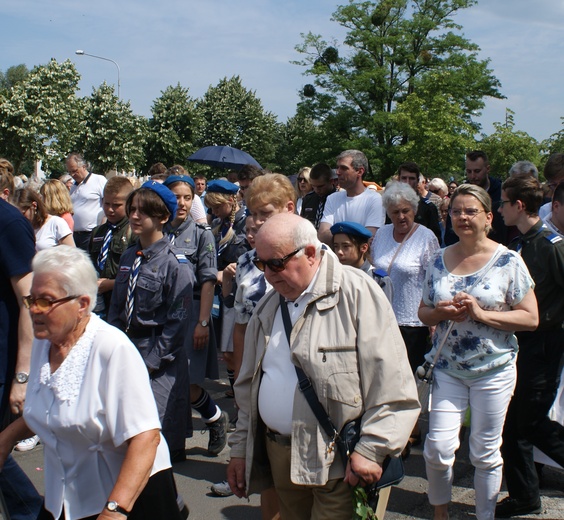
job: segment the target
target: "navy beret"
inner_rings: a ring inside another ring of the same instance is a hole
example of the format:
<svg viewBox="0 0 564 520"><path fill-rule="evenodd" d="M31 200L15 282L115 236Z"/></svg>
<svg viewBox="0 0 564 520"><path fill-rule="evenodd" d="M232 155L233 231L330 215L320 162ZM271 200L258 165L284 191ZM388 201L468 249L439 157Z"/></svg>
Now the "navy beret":
<svg viewBox="0 0 564 520"><path fill-rule="evenodd" d="M239 186L225 180L213 180L208 183L207 188L207 193L219 193L229 195L236 195L239 190Z"/></svg>
<svg viewBox="0 0 564 520"><path fill-rule="evenodd" d="M173 220L176 214L177 208L177 204L176 197L169 188L158 182L151 180L149 180L142 185L141 188L149 189L155 192L163 201L168 210L171 215L169 221Z"/></svg>
<svg viewBox="0 0 564 520"><path fill-rule="evenodd" d="M365 227L360 224L355 222L346 221L344 222L337 223L330 227L331 235L340 234L345 234L355 236L363 239L368 240L372 237L372 233Z"/></svg>
<svg viewBox="0 0 564 520"><path fill-rule="evenodd" d="M167 178L163 183L164 186L168 187L172 184L178 182L184 182L188 184L192 187L193 191L195 188L195 184L192 178L188 176L184 175L172 175Z"/></svg>

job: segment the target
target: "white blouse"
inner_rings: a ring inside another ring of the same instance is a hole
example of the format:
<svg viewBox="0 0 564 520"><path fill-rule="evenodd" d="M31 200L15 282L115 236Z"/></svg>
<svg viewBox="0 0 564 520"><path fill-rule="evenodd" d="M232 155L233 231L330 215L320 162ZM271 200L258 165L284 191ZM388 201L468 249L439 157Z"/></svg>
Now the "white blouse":
<svg viewBox="0 0 564 520"><path fill-rule="evenodd" d="M67 520L73 520L101 513L117 478L128 447L127 440L145 431L161 428L146 366L136 348L122 332L91 314L86 330L57 370L51 374L49 362L50 341L46 340L34 340L29 381L24 410L24 418L29 427L40 437L44 445L45 471L45 508L58 519L64 506ZM171 467L168 448L162 434L151 475Z"/></svg>
<svg viewBox="0 0 564 520"><path fill-rule="evenodd" d="M393 262L389 275L392 281L393 289L392 306L399 325L403 326L420 327L425 325L418 319L418 310L421 300L426 267L432 254L440 248L434 233L424 226L420 224L407 240ZM393 258L401 244L393 238L393 224L387 224L376 232L371 251L373 265L377 268L387 271Z"/></svg>

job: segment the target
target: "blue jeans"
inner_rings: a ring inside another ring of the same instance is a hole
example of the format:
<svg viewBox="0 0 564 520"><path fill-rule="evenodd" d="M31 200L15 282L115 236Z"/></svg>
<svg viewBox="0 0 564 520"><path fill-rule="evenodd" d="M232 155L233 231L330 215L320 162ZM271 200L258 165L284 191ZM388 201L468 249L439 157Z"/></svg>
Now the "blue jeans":
<svg viewBox="0 0 564 520"><path fill-rule="evenodd" d="M32 483L10 454L7 459L0 473L0 488L4 496L5 501L11 520L36 520L42 505L43 499L39 494Z"/></svg>

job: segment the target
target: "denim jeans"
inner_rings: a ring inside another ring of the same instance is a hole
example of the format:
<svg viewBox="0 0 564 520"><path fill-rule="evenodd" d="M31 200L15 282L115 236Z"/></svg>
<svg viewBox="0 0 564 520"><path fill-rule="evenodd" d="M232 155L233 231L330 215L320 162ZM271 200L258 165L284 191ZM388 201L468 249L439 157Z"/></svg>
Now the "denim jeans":
<svg viewBox="0 0 564 520"><path fill-rule="evenodd" d="M36 520L42 505L43 499L39 494L32 483L10 454L7 459L0 473L0 488L4 496L5 501L11 520Z"/></svg>

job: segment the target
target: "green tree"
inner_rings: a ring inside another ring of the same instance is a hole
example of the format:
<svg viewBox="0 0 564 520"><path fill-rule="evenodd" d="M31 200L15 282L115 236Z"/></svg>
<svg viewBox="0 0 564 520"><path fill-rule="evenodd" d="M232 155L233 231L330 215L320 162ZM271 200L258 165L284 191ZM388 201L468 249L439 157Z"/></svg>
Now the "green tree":
<svg viewBox="0 0 564 520"><path fill-rule="evenodd" d="M276 117L270 112L265 111L260 100L256 96L255 92L245 89L239 76L235 76L230 79L224 78L215 87L210 86L202 98L197 102L196 106L200 122L199 136L197 142L199 147L214 145L228 145L242 150L250 154L264 167L270 166L275 159L276 145L279 131Z"/></svg>
<svg viewBox="0 0 564 520"><path fill-rule="evenodd" d="M13 162L17 172L24 161L43 160L44 167L48 171L56 166L72 146L79 126L81 104L75 94L80 76L70 60L60 63L53 59L48 64L35 67L23 80L18 82L7 91L0 92L0 147L5 155Z"/></svg>
<svg viewBox="0 0 564 520"><path fill-rule="evenodd" d="M531 136L525 132L514 130L514 112L508 108L506 111L506 120L504 123L498 122L494 123L495 132L487 136L483 136L482 140L477 146L486 152L491 166L491 175L504 179L506 178L510 168L516 161L527 160L539 166L541 156L539 143Z"/></svg>
<svg viewBox="0 0 564 520"><path fill-rule="evenodd" d="M86 159L91 162L94 171L102 174L112 170L131 172L140 169L144 164L145 159L144 148L147 136L147 122L145 118L133 114L129 103L119 100L114 91L114 87L104 83L98 88L93 90L92 95L84 100L83 122L83 129L77 144L77 149L83 152Z"/></svg>
<svg viewBox="0 0 564 520"><path fill-rule="evenodd" d="M184 164L188 156L195 151L194 142L196 138L198 121L194 100L190 98L187 88L182 88L179 83L176 87L170 86L162 93L161 97L154 101L152 108L152 116L147 124L149 129L146 150L146 167L158 162L162 162L169 166L179 163Z"/></svg>
<svg viewBox="0 0 564 520"><path fill-rule="evenodd" d="M564 117L560 117L563 127L559 131L554 133L547 139L542 142L541 145L542 152L548 156L554 153L564 153Z"/></svg>
<svg viewBox="0 0 564 520"><path fill-rule="evenodd" d="M29 74L29 71L24 63L19 65L10 67L4 72L0 71L0 89L4 89L8 90L18 84L24 82Z"/></svg>
<svg viewBox="0 0 564 520"><path fill-rule="evenodd" d="M475 4L476 0L382 0L378 2L350 0L347 5L339 6L333 16L333 20L349 30L341 46L336 40L328 42L319 35L312 34L302 35L304 41L295 48L305 58L295 63L306 68L305 74L313 78L313 83L304 87L304 102L309 104L316 121L325 121L334 126L336 136L345 136L350 140L357 139L359 144L370 143L367 154L380 170L380 178L386 178L396 170L398 156L396 145L405 145L414 138L409 134L409 125L399 124L394 112L413 94L417 94L422 106L436 102L427 98L441 92L450 104L458 105L461 110L456 118L454 132L460 125L460 116L477 130L479 126L471 120L483 108L485 96L502 97L498 89L500 84L488 67L488 60L478 60L479 47L456 32L462 28L451 19L456 12ZM425 133L419 129L417 139L425 138Z"/></svg>
<svg viewBox="0 0 564 520"><path fill-rule="evenodd" d="M451 95L443 93L441 89L430 93L423 86L418 93L409 94L404 102L395 111L393 120L399 130L410 138L406 142L395 147L396 164L404 158L417 162L426 176L446 178L459 172L461 159L466 151L475 147L474 129L465 117L461 106L454 102ZM440 85L443 78L438 78L433 83Z"/></svg>

